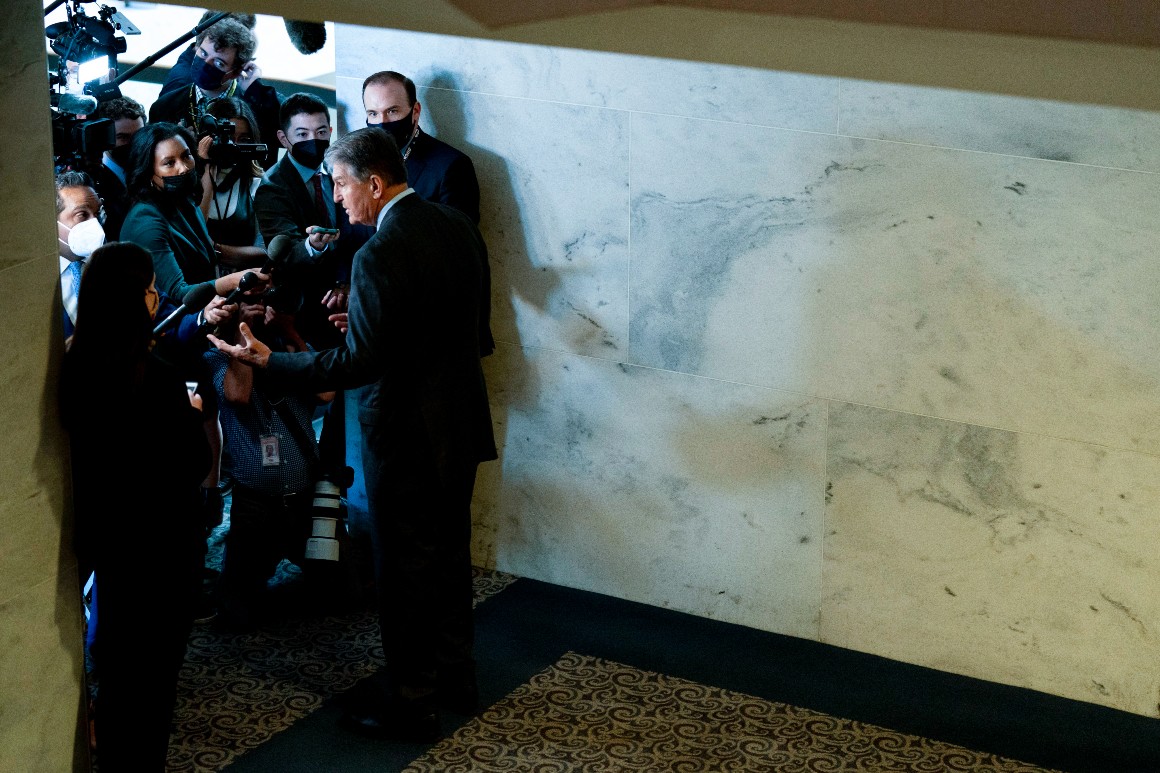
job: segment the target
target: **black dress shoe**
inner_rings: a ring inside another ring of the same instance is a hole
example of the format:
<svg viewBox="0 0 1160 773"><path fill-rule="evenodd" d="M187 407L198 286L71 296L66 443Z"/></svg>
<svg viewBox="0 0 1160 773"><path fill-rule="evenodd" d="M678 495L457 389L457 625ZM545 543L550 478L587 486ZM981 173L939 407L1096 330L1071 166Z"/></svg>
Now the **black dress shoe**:
<svg viewBox="0 0 1160 773"><path fill-rule="evenodd" d="M437 700L439 707L453 713L468 716L474 716L479 711L479 695L477 686L473 683L457 685L442 685L437 692Z"/></svg>
<svg viewBox="0 0 1160 773"><path fill-rule="evenodd" d="M420 744L430 744L438 740L442 735L439 720L435 713L422 714L391 707L383 709L347 709L340 719L340 726L369 738Z"/></svg>

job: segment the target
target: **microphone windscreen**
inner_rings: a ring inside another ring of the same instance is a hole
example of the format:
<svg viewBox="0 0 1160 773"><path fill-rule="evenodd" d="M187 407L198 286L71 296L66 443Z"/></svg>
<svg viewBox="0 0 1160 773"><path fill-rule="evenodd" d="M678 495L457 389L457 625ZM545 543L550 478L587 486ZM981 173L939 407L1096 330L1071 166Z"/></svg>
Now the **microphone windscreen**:
<svg viewBox="0 0 1160 773"><path fill-rule="evenodd" d="M307 55L312 54L322 49L326 42L326 32L324 24L320 22L311 22L288 19L284 19L284 23L291 42L300 53Z"/></svg>
<svg viewBox="0 0 1160 773"><path fill-rule="evenodd" d="M204 307L217 295L215 287L212 283L205 283L192 286L183 297L182 304L186 309L199 309Z"/></svg>
<svg viewBox="0 0 1160 773"><path fill-rule="evenodd" d="M261 270L264 273L269 273L290 251L296 243L296 239L284 234L278 234L272 238L267 248L268 258Z"/></svg>
<svg viewBox="0 0 1160 773"><path fill-rule="evenodd" d="M60 112L76 115L89 115L96 111L98 101L95 97L88 95L78 95L66 92L60 94L57 106Z"/></svg>

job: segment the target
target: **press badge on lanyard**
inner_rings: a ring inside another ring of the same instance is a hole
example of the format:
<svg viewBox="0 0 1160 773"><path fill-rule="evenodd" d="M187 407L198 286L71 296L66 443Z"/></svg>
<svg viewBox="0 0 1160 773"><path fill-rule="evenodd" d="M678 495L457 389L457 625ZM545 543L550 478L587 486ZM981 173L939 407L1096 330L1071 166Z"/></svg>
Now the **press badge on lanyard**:
<svg viewBox="0 0 1160 773"><path fill-rule="evenodd" d="M279 439L277 435L272 434L261 436L260 440L262 449L262 463L264 467L276 466L280 465L280 460Z"/></svg>

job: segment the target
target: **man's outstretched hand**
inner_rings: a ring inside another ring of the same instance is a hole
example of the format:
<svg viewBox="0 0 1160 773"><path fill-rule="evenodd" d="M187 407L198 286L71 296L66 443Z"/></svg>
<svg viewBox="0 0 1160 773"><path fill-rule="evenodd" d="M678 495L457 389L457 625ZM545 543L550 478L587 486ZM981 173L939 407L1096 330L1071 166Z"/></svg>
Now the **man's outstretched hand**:
<svg viewBox="0 0 1160 773"><path fill-rule="evenodd" d="M238 331L242 341L240 345L229 344L213 335L207 335L207 339L220 351L241 362L256 367L266 367L271 351L267 346L253 336L249 327L245 322L239 322Z"/></svg>

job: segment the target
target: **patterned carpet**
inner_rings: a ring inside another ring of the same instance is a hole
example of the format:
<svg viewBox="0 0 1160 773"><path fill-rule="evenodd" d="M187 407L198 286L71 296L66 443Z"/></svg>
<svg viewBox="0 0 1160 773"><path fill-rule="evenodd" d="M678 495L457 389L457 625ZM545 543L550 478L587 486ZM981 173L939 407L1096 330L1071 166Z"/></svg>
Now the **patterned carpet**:
<svg viewBox="0 0 1160 773"><path fill-rule="evenodd" d="M894 687L882 686L881 708L889 710L899 698L893 688L905 684L907 696L925 697L933 716L956 715L937 735L981 711L995 716L969 720L1007 735L1006 747L989 734L969 733L971 746L999 748L1058 766L1050 769L910 733L745 693L756 676L766 697L796 694L801 702L830 700L824 682L860 678L839 661L801 659L804 644L741 629L732 633L737 664L698 655L714 651L710 622L480 569L474 571L475 605L494 598L477 611L478 652L489 678L480 688L488 707L474 717L444 717L446 737L434 746L410 746L360 739L337 727L337 698L384 665L376 617L369 603L344 614L311 614L300 602L305 585L299 568L284 561L270 584L272 619L251 633L225 633L210 623L195 626L181 674L167 769L171 773L216 773L225 769L286 773L322 770L424 773L705 772L748 771L829 772L1058 771L1156 771L1150 762L1110 763L1112 755L1127 760L1152 760L1150 741L1133 722L1074 720L1050 701L1020 715L1034 718L1027 725L956 686L952 705L938 700L940 676L894 674ZM207 567L218 568L228 516L211 537ZM875 719L851 692L851 716ZM887 722L913 722L915 705ZM1073 766L1072 740L1088 761ZM786 680L769 682L763 672L772 666Z"/></svg>
<svg viewBox="0 0 1160 773"><path fill-rule="evenodd" d="M442 741L405 769L406 773L482 773L524 771L563 773L570 771L658 771L720 773L731 771L821 773L825 771L996 771L1030 773L1048 769L825 714L699 684L568 651L557 663Z"/></svg>
<svg viewBox="0 0 1160 773"><path fill-rule="evenodd" d="M376 614L369 610L338 616L290 616L250 633L225 633L208 624L195 626L180 677L167 769L172 773L207 773L222 770L241 754L258 747L320 707L325 700L347 690L382 667L384 661ZM517 579L511 575L476 570L474 574L475 604L495 594ZM270 584L272 593L293 597L300 575L296 566L284 561ZM215 533L208 565L220 566L220 533Z"/></svg>

